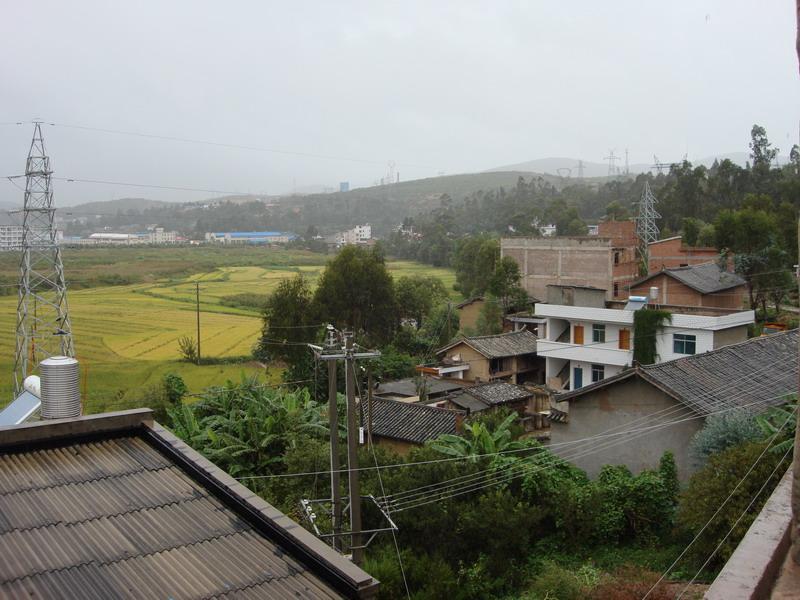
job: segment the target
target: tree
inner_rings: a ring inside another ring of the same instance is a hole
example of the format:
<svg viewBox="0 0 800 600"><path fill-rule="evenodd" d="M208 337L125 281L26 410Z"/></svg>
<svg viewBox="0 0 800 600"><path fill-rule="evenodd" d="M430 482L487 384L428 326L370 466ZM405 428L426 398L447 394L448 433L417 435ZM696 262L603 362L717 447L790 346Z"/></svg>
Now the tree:
<svg viewBox="0 0 800 600"><path fill-rule="evenodd" d="M320 321L315 315L309 283L299 274L293 278L282 280L276 289L267 299L263 315L262 333L254 349L254 356L260 360L278 359L293 363L310 352L305 343L309 340L315 339L315 324Z"/></svg>
<svg viewBox="0 0 800 600"><path fill-rule="evenodd" d="M196 363L198 358L197 349L197 344L194 338L187 336L183 336L178 339L179 352L184 360L191 363Z"/></svg>
<svg viewBox="0 0 800 600"><path fill-rule="evenodd" d="M503 321L503 310L499 300L492 296L487 296L483 305L480 310L476 323L477 335L490 335L502 333Z"/></svg>
<svg viewBox="0 0 800 600"><path fill-rule="evenodd" d="M682 220L682 242L688 246L697 246L699 236L704 224L701 220L691 217L687 217Z"/></svg>
<svg viewBox="0 0 800 600"><path fill-rule="evenodd" d="M494 272L496 263L500 257L500 245L498 240L482 236L475 236L459 241L453 261L453 267L456 273L457 288L466 298L484 294L488 288L490 279Z"/></svg>
<svg viewBox="0 0 800 600"><path fill-rule="evenodd" d="M458 457L470 457L474 460L483 455L505 452L525 448L525 443L513 439L512 430L512 424L518 417L517 413L512 412L506 416L504 420L492 428L482 421L465 424L463 435L455 435L445 434L430 443L432 448L443 454Z"/></svg>
<svg viewBox="0 0 800 600"><path fill-rule="evenodd" d="M496 266L495 271L489 282L488 289L491 295L498 299L504 315L512 308L524 308L528 300L527 294L520 285L521 276L518 264L513 258L506 256L499 260Z"/></svg>
<svg viewBox="0 0 800 600"><path fill-rule="evenodd" d="M615 200L606 206L605 217L609 220L615 221L620 220L627 220L630 216L628 209L623 206L619 201Z"/></svg>
<svg viewBox="0 0 800 600"><path fill-rule="evenodd" d="M400 317L415 320L417 329L421 327L424 319L428 317L435 306L448 298L448 292L439 278L432 276L413 275L401 277L395 284L395 290Z"/></svg>
<svg viewBox="0 0 800 600"><path fill-rule="evenodd" d="M335 258L328 263L320 278L314 297L315 313L320 315L321 319L332 323L338 328L349 328L373 343L387 343L400 324L393 280L386 267L385 258L379 249L374 248L370 250L354 246L347 246L341 250Z"/></svg>

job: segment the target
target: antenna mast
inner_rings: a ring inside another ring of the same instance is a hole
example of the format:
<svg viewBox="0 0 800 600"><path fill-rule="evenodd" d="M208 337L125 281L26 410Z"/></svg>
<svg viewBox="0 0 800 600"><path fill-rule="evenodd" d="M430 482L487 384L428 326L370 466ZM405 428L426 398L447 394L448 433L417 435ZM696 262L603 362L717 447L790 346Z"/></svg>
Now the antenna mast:
<svg viewBox="0 0 800 600"><path fill-rule="evenodd" d="M649 268L649 244L658 240L659 235L659 231L656 220L662 217L655 209L655 205L657 201L650 188L648 180L645 184L638 210L638 215L636 219L636 226L637 236L639 243L639 251L642 262L643 268Z"/></svg>
<svg viewBox="0 0 800 600"><path fill-rule="evenodd" d="M54 222L55 212L51 183L52 172L49 158L46 153L40 124L37 120L26 164L26 183L24 199L22 245L18 299L14 377L14 390L15 396L22 392L25 378L32 373L42 359L57 355L75 357L66 293L66 285L62 260Z"/></svg>

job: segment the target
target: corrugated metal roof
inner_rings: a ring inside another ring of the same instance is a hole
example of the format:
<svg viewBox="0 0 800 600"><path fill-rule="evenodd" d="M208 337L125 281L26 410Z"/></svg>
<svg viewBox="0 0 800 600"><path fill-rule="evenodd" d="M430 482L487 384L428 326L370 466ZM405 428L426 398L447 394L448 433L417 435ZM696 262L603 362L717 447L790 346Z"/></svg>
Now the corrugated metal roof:
<svg viewBox="0 0 800 600"><path fill-rule="evenodd" d="M443 434L455 434L457 430L457 419L461 412L439 408L417 403L411 403L379 398L372 398L372 433L377 436L391 438L421 444L434 439ZM362 415L365 420L367 407L362 403Z"/></svg>
<svg viewBox="0 0 800 600"><path fill-rule="evenodd" d="M66 440L62 443L28 444L0 450L0 596L12 598L208 598L217 596L339 598L343 595L318 575L319 564L313 567L303 563L293 547L266 536L250 519L216 496L169 454L158 450L143 435L116 432L98 439ZM202 469L204 477L214 477L215 468L188 448L180 455ZM327 550L316 559L321 563L332 560L327 548L312 537L304 552L315 542ZM292 522L264 502L262 506L277 518ZM171 448L183 446L178 440L160 437ZM345 559L335 556L347 571L353 568ZM257 508L256 499L241 501Z"/></svg>

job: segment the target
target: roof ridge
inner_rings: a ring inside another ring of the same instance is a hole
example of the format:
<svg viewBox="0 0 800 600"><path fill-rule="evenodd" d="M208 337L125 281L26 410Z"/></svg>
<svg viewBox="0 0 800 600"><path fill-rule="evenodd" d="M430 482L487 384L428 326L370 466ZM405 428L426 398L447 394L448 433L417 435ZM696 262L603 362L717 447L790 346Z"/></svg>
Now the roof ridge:
<svg viewBox="0 0 800 600"><path fill-rule="evenodd" d="M502 332L498 334L490 334L479 336L472 336L461 338L467 340L484 339L491 338L508 336L525 332L531 335L536 335L526 329L521 329L517 331Z"/></svg>

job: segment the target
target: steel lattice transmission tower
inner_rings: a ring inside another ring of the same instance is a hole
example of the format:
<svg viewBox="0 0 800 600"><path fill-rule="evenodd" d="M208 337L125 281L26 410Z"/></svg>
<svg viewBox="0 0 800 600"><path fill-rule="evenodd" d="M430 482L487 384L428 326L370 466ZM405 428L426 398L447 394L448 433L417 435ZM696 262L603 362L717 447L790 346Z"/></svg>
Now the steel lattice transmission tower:
<svg viewBox="0 0 800 600"><path fill-rule="evenodd" d="M50 159L46 154L40 122L36 122L25 171L26 181L24 200L22 246L16 332L16 344L14 376L15 395L21 393L25 378L32 373L42 359L56 355L75 357L67 299L63 265L55 228Z"/></svg>
<svg viewBox="0 0 800 600"><path fill-rule="evenodd" d="M636 218L636 228L639 245L640 256L643 262L643 267L647 268L649 257L649 244L658 240L659 235L659 231L656 220L662 217L656 210L655 207L657 200L650 189L649 182L645 181L645 184L640 202L638 208L638 215Z"/></svg>

